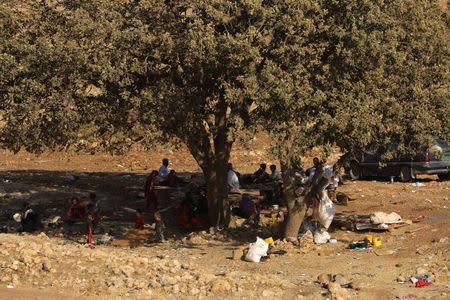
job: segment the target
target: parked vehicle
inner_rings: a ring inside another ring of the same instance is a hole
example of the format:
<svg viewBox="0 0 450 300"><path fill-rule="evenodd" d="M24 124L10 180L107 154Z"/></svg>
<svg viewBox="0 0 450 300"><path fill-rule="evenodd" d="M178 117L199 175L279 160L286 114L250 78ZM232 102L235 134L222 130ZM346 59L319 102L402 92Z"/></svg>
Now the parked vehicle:
<svg viewBox="0 0 450 300"><path fill-rule="evenodd" d="M353 180L360 179L371 176L384 176L388 177L392 176L399 177L402 182L407 182L413 180L416 176L421 174L436 175L442 180L450 180L450 148L448 142L443 140L437 139L432 147L431 147L424 153L419 153L413 157L397 157L385 162L381 161L381 154L372 151L368 151L355 155L350 159L349 170L349 174Z"/></svg>

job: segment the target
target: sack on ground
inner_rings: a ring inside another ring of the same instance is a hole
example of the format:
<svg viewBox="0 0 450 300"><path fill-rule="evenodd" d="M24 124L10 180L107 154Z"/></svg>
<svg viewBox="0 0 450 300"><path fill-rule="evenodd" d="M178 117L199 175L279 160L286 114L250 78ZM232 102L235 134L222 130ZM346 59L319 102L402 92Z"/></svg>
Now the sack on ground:
<svg viewBox="0 0 450 300"><path fill-rule="evenodd" d="M322 225L325 229L328 229L331 224L335 214L336 210L335 206L332 201L328 196L327 192L325 191L324 191L321 198L319 209L318 220Z"/></svg>
<svg viewBox="0 0 450 300"><path fill-rule="evenodd" d="M260 262L262 256L267 256L267 253L269 245L262 239L258 237L255 243L250 243L249 249L245 257L245 260L251 262Z"/></svg>
<svg viewBox="0 0 450 300"><path fill-rule="evenodd" d="M318 244L318 245L327 243L330 239L331 237L327 231L316 231L314 234L314 243Z"/></svg>

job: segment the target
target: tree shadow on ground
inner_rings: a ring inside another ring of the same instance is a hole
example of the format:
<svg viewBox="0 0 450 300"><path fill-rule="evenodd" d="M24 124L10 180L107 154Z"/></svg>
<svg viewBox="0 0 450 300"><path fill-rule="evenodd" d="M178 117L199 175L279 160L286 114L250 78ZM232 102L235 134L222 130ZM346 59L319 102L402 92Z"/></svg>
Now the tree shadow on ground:
<svg viewBox="0 0 450 300"><path fill-rule="evenodd" d="M144 212L145 222L151 224L153 220L152 213L145 211L146 200L142 197L144 184L148 174L140 173L88 172L75 172L36 170L22 170L18 171L0 171L0 226L9 232L14 232L18 225L12 218L15 213L19 212L24 202L30 203L42 220L47 220L60 215L64 220L70 205L70 199L76 196L87 203L89 194L93 192L97 194L98 203L103 218L98 234L108 233L117 238L115 242L117 246L135 247L152 238L154 231L150 226L141 231L133 229L135 217L133 210L140 209ZM162 213L167 230L166 237L172 240L178 240L195 235L214 241L236 245L255 240L256 236L267 236L271 234L269 229L257 226L246 226L214 232L210 232L204 228L200 229L196 232L183 231L178 228L178 204L181 199L175 199L168 197L161 202L161 207L173 207ZM80 220L69 227L65 223L61 227L53 228L44 227L43 231L48 235L62 237L68 240L81 243L85 241L85 220ZM186 180L194 173L179 173L180 177Z"/></svg>

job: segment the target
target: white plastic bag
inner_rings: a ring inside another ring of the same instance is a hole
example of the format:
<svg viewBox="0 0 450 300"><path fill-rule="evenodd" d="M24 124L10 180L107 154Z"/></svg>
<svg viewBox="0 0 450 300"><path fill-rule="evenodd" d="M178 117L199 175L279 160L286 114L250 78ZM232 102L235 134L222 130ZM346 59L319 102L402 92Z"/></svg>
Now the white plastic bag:
<svg viewBox="0 0 450 300"><path fill-rule="evenodd" d="M336 210L335 206L332 201L328 196L327 192L325 191L324 191L321 198L320 202L318 220L322 225L326 229L328 229L331 224L335 214Z"/></svg>
<svg viewBox="0 0 450 300"><path fill-rule="evenodd" d="M318 244L318 245L327 243L331 238L331 237L327 231L322 231L324 232L318 231L317 230L314 234L314 243Z"/></svg>
<svg viewBox="0 0 450 300"><path fill-rule="evenodd" d="M260 262L261 258L262 257L267 255L267 253L269 245L262 239L258 237L255 243L250 243L249 249L245 257L245 260L251 262Z"/></svg>

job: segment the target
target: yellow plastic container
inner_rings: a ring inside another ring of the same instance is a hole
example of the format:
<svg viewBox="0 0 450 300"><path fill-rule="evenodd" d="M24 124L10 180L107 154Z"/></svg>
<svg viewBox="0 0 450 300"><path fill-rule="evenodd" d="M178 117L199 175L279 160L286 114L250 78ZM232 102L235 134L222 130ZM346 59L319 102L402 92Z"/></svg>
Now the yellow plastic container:
<svg viewBox="0 0 450 300"><path fill-rule="evenodd" d="M268 244L271 245L275 244L274 243L274 241L272 237L270 237L263 240Z"/></svg>
<svg viewBox="0 0 450 300"><path fill-rule="evenodd" d="M376 247L380 247L382 246L382 242L380 237L373 237L373 246Z"/></svg>
<svg viewBox="0 0 450 300"><path fill-rule="evenodd" d="M272 214L271 219L271 227L273 227L277 226L277 218L276 214Z"/></svg>

